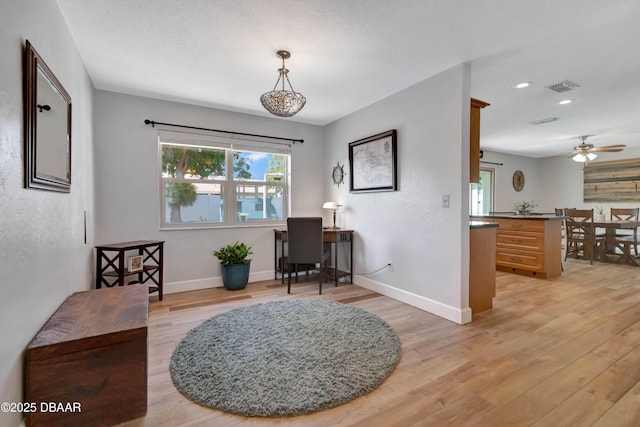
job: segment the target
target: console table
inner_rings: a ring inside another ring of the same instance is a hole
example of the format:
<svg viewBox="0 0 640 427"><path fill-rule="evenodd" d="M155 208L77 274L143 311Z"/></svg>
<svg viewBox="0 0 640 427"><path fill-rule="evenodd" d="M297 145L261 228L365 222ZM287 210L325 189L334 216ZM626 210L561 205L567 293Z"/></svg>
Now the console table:
<svg viewBox="0 0 640 427"><path fill-rule="evenodd" d="M124 286L126 277L137 275L137 283L143 284L150 281L149 292L158 292L159 300L163 300L163 247L164 241L157 241L146 240L142 241L133 241L96 246L97 251L96 260L96 289L100 289L103 285L107 287ZM142 269L130 272L126 263L129 256L142 256Z"/></svg>
<svg viewBox="0 0 640 427"><path fill-rule="evenodd" d="M148 291L142 286L119 286L114 288L77 292L68 297L41 329L26 349L25 364L25 402L36 402L36 410L25 413L27 426L43 425L52 426L87 426L112 425L145 415L147 411L147 373ZM81 411L49 411L41 409L41 402L56 402Z"/></svg>
<svg viewBox="0 0 640 427"><path fill-rule="evenodd" d="M332 277L336 285L337 285L340 276L348 275L350 279L350 283L353 283L353 238L354 230L334 228L325 228L323 231L323 239L324 243L333 245L333 254L334 264ZM287 242L287 228L278 228L274 230L274 268L275 274L274 279L277 279L278 271L281 275L281 280L284 284L285 254L285 242ZM349 272L340 271L338 267L338 261L339 243L349 243ZM278 254L283 258L280 264L278 262Z"/></svg>

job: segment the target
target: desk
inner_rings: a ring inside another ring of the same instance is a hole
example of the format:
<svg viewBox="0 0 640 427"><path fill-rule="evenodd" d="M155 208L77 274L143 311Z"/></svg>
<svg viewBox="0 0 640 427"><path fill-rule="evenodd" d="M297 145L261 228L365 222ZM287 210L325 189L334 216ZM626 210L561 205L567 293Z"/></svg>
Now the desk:
<svg viewBox="0 0 640 427"><path fill-rule="evenodd" d="M594 220L594 226L597 228L605 228L605 247L600 258L602 262L626 263L637 266L639 266L637 261L627 253L619 254L615 254L615 250L616 246L615 241L616 230L623 229L632 229L640 227L640 220ZM606 255L615 255L615 259Z"/></svg>
<svg viewBox="0 0 640 427"><path fill-rule="evenodd" d="M332 244L333 248L333 260L335 260L333 267L333 279L336 285L337 285L340 276L345 275L350 275L350 283L353 283L353 236L354 230L326 228L323 231L323 241L327 244ZM285 243L287 240L287 228L274 229L274 279L277 279L278 271L281 275L282 284L284 281L284 268L285 264L284 260L278 266L278 261L279 255L284 258L285 250ZM338 243L343 243L348 241L350 250L349 259L349 272L341 272L338 267L338 257L339 247Z"/></svg>

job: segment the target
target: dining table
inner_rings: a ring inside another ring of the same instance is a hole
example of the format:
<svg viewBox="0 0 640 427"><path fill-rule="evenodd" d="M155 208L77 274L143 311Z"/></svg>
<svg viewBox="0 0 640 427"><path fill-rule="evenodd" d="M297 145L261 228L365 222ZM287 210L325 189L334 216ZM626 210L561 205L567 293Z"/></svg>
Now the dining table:
<svg viewBox="0 0 640 427"><path fill-rule="evenodd" d="M605 229L605 234L604 247L601 252L600 261L616 263L624 263L636 266L640 266L635 251L633 256L628 253L616 253L616 235L618 231L623 229L632 230L640 227L640 220L594 219L594 226L598 229Z"/></svg>

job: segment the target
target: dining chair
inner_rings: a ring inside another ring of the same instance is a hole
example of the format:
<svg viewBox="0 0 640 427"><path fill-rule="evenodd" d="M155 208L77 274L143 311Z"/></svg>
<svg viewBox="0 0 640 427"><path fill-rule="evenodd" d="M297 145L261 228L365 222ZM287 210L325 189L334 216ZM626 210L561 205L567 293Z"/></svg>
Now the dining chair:
<svg viewBox="0 0 640 427"><path fill-rule="evenodd" d="M287 268L288 274L287 293L291 293L291 279L294 272L297 278L299 266L303 266L306 270L309 266L318 267L320 273L319 284L319 294L322 294L322 286L328 259L324 251L322 217L291 217L287 219L287 239L288 245Z"/></svg>
<svg viewBox="0 0 640 427"><path fill-rule="evenodd" d="M567 244L566 233L566 219L562 219L561 224L561 252L560 256L561 258L561 270L564 271L564 264L562 260L562 252L566 251ZM554 212L556 216L564 216L566 211L569 208L554 208Z"/></svg>
<svg viewBox="0 0 640 427"><path fill-rule="evenodd" d="M631 255L626 252L631 248L633 248L633 252L635 256L638 256L638 246L637 227L625 229L623 228L616 230L615 239L616 247L621 250L624 258ZM638 221L640 208L611 208L610 213L610 220L623 220Z"/></svg>
<svg viewBox="0 0 640 427"><path fill-rule="evenodd" d="M565 209L566 223L566 240L565 261L570 256L579 259L589 259L591 265L598 254L604 243L604 236L596 235L593 217L594 216L593 209L586 210L576 209Z"/></svg>

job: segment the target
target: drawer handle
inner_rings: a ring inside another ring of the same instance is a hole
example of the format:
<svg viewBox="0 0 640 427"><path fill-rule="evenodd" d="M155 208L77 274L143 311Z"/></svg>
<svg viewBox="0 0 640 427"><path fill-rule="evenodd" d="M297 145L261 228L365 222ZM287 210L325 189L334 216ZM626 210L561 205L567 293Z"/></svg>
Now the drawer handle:
<svg viewBox="0 0 640 427"><path fill-rule="evenodd" d="M76 387L77 391L82 394L88 396L90 396L95 395L102 391L107 384L109 379L109 377L108 377L104 379L104 381L94 390L88 390L83 387L84 386L78 385Z"/></svg>
<svg viewBox="0 0 640 427"><path fill-rule="evenodd" d="M511 242L514 243L522 243L522 240L518 239L511 239Z"/></svg>
<svg viewBox="0 0 640 427"><path fill-rule="evenodd" d="M510 257L510 260L514 262L522 262L522 260L523 259L519 258Z"/></svg>

